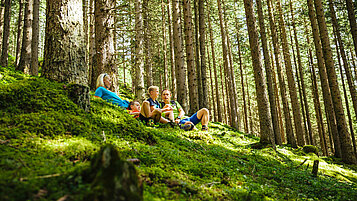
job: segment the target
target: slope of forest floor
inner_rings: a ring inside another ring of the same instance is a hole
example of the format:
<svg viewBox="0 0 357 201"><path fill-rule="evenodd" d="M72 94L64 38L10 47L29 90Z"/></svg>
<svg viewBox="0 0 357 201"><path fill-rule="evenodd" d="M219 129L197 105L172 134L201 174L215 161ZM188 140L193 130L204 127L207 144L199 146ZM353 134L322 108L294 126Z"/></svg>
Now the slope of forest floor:
<svg viewBox="0 0 357 201"><path fill-rule="evenodd" d="M145 200L301 200L357 200L357 167L346 165L331 157L319 157L312 153L306 154L301 149L293 149L287 146L278 146L276 152L271 148L253 149L251 145L258 142L259 138L239 132L221 123L209 123L209 132L195 131L188 132L163 126L155 127L146 127L119 108L96 98L91 97L91 109L89 113L84 112L68 99L67 85L40 78L27 76L12 69L0 67L0 152L1 156L0 167L0 200L57 200L61 198L72 200L82 200L90 186L77 177L76 173L88 167L92 156L106 143L114 144L123 159L134 158L141 160L136 168L143 183ZM313 160L320 160L318 177L314 177L311 173ZM126 91L120 91L129 99L132 95ZM302 166L303 160L307 160Z"/></svg>

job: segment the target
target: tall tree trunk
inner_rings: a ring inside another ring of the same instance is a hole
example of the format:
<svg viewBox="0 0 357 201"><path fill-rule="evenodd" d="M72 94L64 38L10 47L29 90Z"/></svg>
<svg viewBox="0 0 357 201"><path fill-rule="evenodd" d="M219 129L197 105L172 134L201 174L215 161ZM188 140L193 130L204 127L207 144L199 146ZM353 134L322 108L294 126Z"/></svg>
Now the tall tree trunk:
<svg viewBox="0 0 357 201"><path fill-rule="evenodd" d="M248 133L253 134L254 134L253 119L251 105L249 91L248 79L248 75L246 74L245 82L247 89L247 94L248 104L249 120L249 129Z"/></svg>
<svg viewBox="0 0 357 201"><path fill-rule="evenodd" d="M87 85L87 67L85 61L85 48L83 30L83 21L82 4L80 0L69 0L65 1L61 0L53 0L51 1L46 1L46 33L43 68L42 75L46 78L60 82L67 82L76 83L82 85Z"/></svg>
<svg viewBox="0 0 357 201"><path fill-rule="evenodd" d="M181 25L181 20L180 1L178 0L172 0L172 3L173 31L174 46L175 60L176 79L177 93L177 99L180 104L181 104L185 111L187 111L187 96L186 75L186 69L184 63L184 57L182 44Z"/></svg>
<svg viewBox="0 0 357 201"><path fill-rule="evenodd" d="M280 49L278 45L278 39L277 30L275 25L275 21L273 16L271 0L267 0L268 8L269 18L271 33L272 39L276 65L280 89L281 98L282 98L283 107L285 123L285 127L287 138L287 143L292 145L292 147L297 147L296 142L293 131L292 122L291 118L289 105L286 94L285 82L282 73L280 57Z"/></svg>
<svg viewBox="0 0 357 201"><path fill-rule="evenodd" d="M330 90L324 59L321 45L321 41L317 24L314 8L314 4L313 0L307 0L309 16L311 24L313 34L314 42L316 53L321 84L322 88L324 104L325 105L329 128L331 132L328 133L333 136L334 153L336 157L341 157L341 151L339 139L339 132L337 126L335 112Z"/></svg>
<svg viewBox="0 0 357 201"><path fill-rule="evenodd" d="M206 73L207 69L206 64L206 56L205 52L206 42L205 35L206 37L205 30L205 13L204 0L198 0L199 20L199 35L200 55L201 63L200 61L201 67L200 65L201 71L201 80L200 80L202 87L202 103L201 108L205 108L208 107L207 97L208 97L207 77Z"/></svg>
<svg viewBox="0 0 357 201"><path fill-rule="evenodd" d="M236 103L234 98L235 94L233 94L233 84L231 78L229 74L230 73L228 59L228 52L227 37L226 30L224 26L221 4L220 0L217 0L218 7L219 11L219 16L221 31L222 42L223 54L223 63L227 78L228 85L229 91L230 112L231 121L230 124L233 128L239 129L239 125L237 121L237 116Z"/></svg>
<svg viewBox="0 0 357 201"><path fill-rule="evenodd" d="M259 46L258 32L256 26L256 20L254 15L253 2L252 0L244 0L245 14L247 23L252 60L253 65L256 88L257 97L258 109L260 124L260 143L265 144L272 144L275 148L275 143L273 139L273 128L272 126L268 99L265 86L265 80L263 71L263 67L261 63L260 47Z"/></svg>
<svg viewBox="0 0 357 201"><path fill-rule="evenodd" d="M170 55L171 73L171 83L172 89L171 87L172 97L174 99L176 99L176 80L175 63L174 44L173 34L172 25L173 23L171 17L172 10L170 0L168 0L167 6L168 14L169 33L170 49Z"/></svg>
<svg viewBox="0 0 357 201"><path fill-rule="evenodd" d="M227 125L229 122L229 114L228 116L229 110L228 97L226 89L225 91L226 86L225 81L226 79L224 75L224 70L223 72L222 64L220 64L220 75L221 83L222 89L221 87L222 93L223 110L224 111L222 115L224 117L224 121Z"/></svg>
<svg viewBox="0 0 357 201"><path fill-rule="evenodd" d="M346 5L348 13L348 18L350 23L351 33L352 34L353 42L355 50L355 54L357 55L357 25L355 15L355 7L352 0L346 0Z"/></svg>
<svg viewBox="0 0 357 201"><path fill-rule="evenodd" d="M303 146L305 144L304 139L304 131L302 126L302 122L300 106L298 101L296 87L292 68L291 59L289 51L289 45L287 40L287 36L285 28L285 23L283 17L283 12L281 6L280 0L276 0L279 17L279 28L281 35L281 39L282 43L284 60L287 78L288 82L289 92L290 95L293 112L294 121L295 129L297 140L297 142L299 146Z"/></svg>
<svg viewBox="0 0 357 201"><path fill-rule="evenodd" d="M142 4L142 0L136 0L135 3L135 34L136 32L135 39L135 54L136 52L135 61L135 95L136 99L140 100L144 98L145 91L144 82L144 56L143 43L144 45L143 36L143 31Z"/></svg>
<svg viewBox="0 0 357 201"><path fill-rule="evenodd" d="M210 105L209 108L210 111L213 111L213 115L211 112L212 121L217 121L217 108L215 103L214 105L214 90L212 74L211 60L209 52L209 47L208 43L206 43L207 53L208 62L209 66L209 71L210 83L210 87L211 97L208 96L206 97L210 99L209 103L213 103L208 105Z"/></svg>
<svg viewBox="0 0 357 201"><path fill-rule="evenodd" d="M197 86L198 98L199 108L202 108L203 105L202 102L204 98L203 96L202 81L201 74L202 76L200 60L201 61L200 57L200 53L199 28L199 8L198 4L199 2L198 0L194 0L193 4L194 6L194 15L195 33L195 56L196 68L197 82Z"/></svg>
<svg viewBox="0 0 357 201"><path fill-rule="evenodd" d="M23 0L20 0L19 3L19 12L17 24L17 32L16 49L16 55L15 66L17 66L19 62L20 57L21 45L22 40L21 42L22 34L21 36L23 24L23 7L24 3ZM1 33L0 36L1 38Z"/></svg>
<svg viewBox="0 0 357 201"><path fill-rule="evenodd" d="M301 86L303 101L302 101L305 108L306 121L308 130L308 134L310 139L310 144L315 145L314 139L313 136L312 127L310 117L309 105L307 99L305 83L304 78L304 71L303 66L301 60L300 49L300 45L298 39L294 16L293 9L292 1L290 0L290 8L292 20L293 29L294 37L295 44L297 53L297 60L299 69L297 73L298 74L300 75Z"/></svg>
<svg viewBox="0 0 357 201"><path fill-rule="evenodd" d="M31 60L31 48L32 28L32 22L33 4L33 0L29 0L25 1L24 23L24 25L22 39L22 43L20 60L18 65L16 69L22 71L26 72L24 73L29 73L30 66Z"/></svg>
<svg viewBox="0 0 357 201"><path fill-rule="evenodd" d="M352 139L353 149L355 156L356 154L356 145L354 132L353 127L353 123L350 111L349 102L349 100L347 94L343 72L342 68L340 51L338 49L342 50L341 49L341 46L338 44L336 34L337 36L336 29L334 29L334 41L337 48L336 50L338 61L338 65L339 67L342 84L344 96L346 108L348 119L350 131ZM330 4L331 6L331 2L329 2Z"/></svg>
<svg viewBox="0 0 357 201"><path fill-rule="evenodd" d="M89 4L90 0L82 0L83 14L83 28L86 47L85 50L85 57L86 65L89 66L89 21L87 20L91 19L89 17L89 8L90 10ZM89 79L88 81L89 85L91 83Z"/></svg>
<svg viewBox="0 0 357 201"><path fill-rule="evenodd" d="M146 86L149 87L153 85L153 74L152 63L151 56L152 58L151 52L151 48L150 29L151 29L149 23L149 16L148 1L150 0L143 0L143 20L144 26L143 24L144 40L145 47L144 50L145 60L144 64L145 68L145 72Z"/></svg>
<svg viewBox="0 0 357 201"><path fill-rule="evenodd" d="M186 58L188 74L189 96L189 109L190 107L189 113L192 114L196 112L199 108L198 98L197 87L197 81L196 70L194 64L194 59L193 38L192 22L191 1L189 0L183 0L184 23L185 40L186 50Z"/></svg>
<svg viewBox="0 0 357 201"><path fill-rule="evenodd" d="M6 0L0 0L0 44L2 44L3 27L4 21L4 13L5 5L4 7L5 1Z"/></svg>
<svg viewBox="0 0 357 201"><path fill-rule="evenodd" d="M36 76L38 75L38 60L39 42L39 12L40 0L33 0L33 15L32 32L31 51L32 51L31 62L31 67L30 74Z"/></svg>
<svg viewBox="0 0 357 201"><path fill-rule="evenodd" d="M354 155L351 143L350 134L348 130L344 113L341 97L338 85L336 73L335 71L333 57L330 45L327 28L324 15L323 8L321 0L315 0L315 7L319 28L320 35L323 49L323 54L325 61L332 98L333 103L336 117L339 134L341 147L342 159L345 163L357 164L356 156Z"/></svg>
<svg viewBox="0 0 357 201"><path fill-rule="evenodd" d="M7 67L8 65L8 55L9 41L10 31L11 13L11 0L5 0L5 4L4 19L3 31L2 44L2 49L0 61L0 65L4 67Z"/></svg>
<svg viewBox="0 0 357 201"><path fill-rule="evenodd" d="M165 4L163 0L161 1L162 17L162 24L163 42L163 64L164 76L163 74L164 88L167 89L168 89L168 75L167 58L167 47L166 30L166 21L165 8Z"/></svg>
<svg viewBox="0 0 357 201"><path fill-rule="evenodd" d="M216 111L217 117L216 121L221 122L222 122L222 115L220 99L219 92L218 78L216 66L216 59L214 46L213 33L210 16L210 14L209 12L207 17L208 19L209 30L210 38L210 42L212 55L213 67L215 82L215 89L216 93L215 100L213 101L216 105Z"/></svg>
<svg viewBox="0 0 357 201"><path fill-rule="evenodd" d="M277 110L275 99L275 92L273 84L272 73L270 58L268 49L267 40L264 22L264 17L263 13L261 0L257 0L258 16L260 31L262 45L263 49L264 59L264 63L266 71L267 86L268 90L270 107L271 116L272 120L274 139L276 144L281 145L282 145L282 141L281 136L278 119Z"/></svg>
<svg viewBox="0 0 357 201"><path fill-rule="evenodd" d="M350 93L352 98L353 107L355 112L355 115L357 115L357 96L356 87L354 83L353 78L350 67L348 63L348 61L347 57L341 37L340 30L337 19L336 14L334 9L334 5L332 0L329 0L329 6L331 13L331 15L334 31L340 52L340 55L342 58L344 68L347 79L348 84ZM341 76L343 76L342 73Z"/></svg>
<svg viewBox="0 0 357 201"><path fill-rule="evenodd" d="M248 122L248 115L246 99L245 94L246 94L245 90L244 81L243 75L244 77L243 66L241 51L240 39L239 30L239 29L237 20L236 20L237 38L238 55L239 59L240 77L241 81L242 93L243 104L244 118L244 131L247 133L249 133Z"/></svg>
<svg viewBox="0 0 357 201"><path fill-rule="evenodd" d="M354 68L355 78L354 80L357 81L357 67L355 61L356 58L355 58L351 47L350 51L352 63Z"/></svg>
<svg viewBox="0 0 357 201"><path fill-rule="evenodd" d="M96 81L97 77L95 77L96 75L94 71L94 67L95 47L95 24L94 9L95 0L89 0L89 51L88 55L89 55L88 59L89 69L89 83L91 88L94 89L96 88Z"/></svg>

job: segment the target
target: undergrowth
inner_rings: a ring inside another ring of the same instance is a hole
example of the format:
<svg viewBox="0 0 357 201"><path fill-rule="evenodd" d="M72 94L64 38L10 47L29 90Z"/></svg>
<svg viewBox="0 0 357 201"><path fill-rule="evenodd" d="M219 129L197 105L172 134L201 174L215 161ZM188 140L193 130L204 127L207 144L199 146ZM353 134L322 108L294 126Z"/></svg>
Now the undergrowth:
<svg viewBox="0 0 357 201"><path fill-rule="evenodd" d="M91 97L91 109L89 113L83 111L69 99L65 84L51 82L42 78L27 76L10 68L0 68L0 187L0 200L56 200L63 198L74 200L82 200L90 185L79 175L83 169L88 168L91 158L103 144L109 143L115 145L123 159L136 158L140 160L137 170L144 185L144 200L321 200L357 200L357 179L356 166L348 166L335 161L334 158L319 157L313 153L304 153L301 148L295 149L285 146L278 146L275 152L272 148L254 149L249 145L259 142L258 137L241 133L221 123L209 123L210 132L192 131L187 132L166 127L146 127L119 108L100 99ZM318 177L312 177L311 170L313 160L321 160ZM121 94L130 99L132 95L129 91L122 88Z"/></svg>

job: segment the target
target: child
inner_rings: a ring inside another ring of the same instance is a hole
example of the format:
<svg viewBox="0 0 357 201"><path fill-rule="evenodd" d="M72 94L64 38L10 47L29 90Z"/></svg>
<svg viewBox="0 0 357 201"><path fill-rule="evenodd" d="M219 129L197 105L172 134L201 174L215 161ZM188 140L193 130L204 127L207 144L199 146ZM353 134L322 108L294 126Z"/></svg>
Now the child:
<svg viewBox="0 0 357 201"><path fill-rule="evenodd" d="M130 115L134 115L133 116L135 119L139 117L140 113L140 103L137 101L132 101L129 103L129 107L127 109Z"/></svg>

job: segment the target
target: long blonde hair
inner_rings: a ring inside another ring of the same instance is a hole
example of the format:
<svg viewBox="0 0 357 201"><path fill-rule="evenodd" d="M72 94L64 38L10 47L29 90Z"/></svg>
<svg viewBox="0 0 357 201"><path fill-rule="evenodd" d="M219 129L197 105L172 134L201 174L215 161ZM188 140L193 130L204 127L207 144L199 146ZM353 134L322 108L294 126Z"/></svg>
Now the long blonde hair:
<svg viewBox="0 0 357 201"><path fill-rule="evenodd" d="M103 73L99 75L97 79L96 86L96 88L101 87L102 87L106 88L104 82L104 77L106 76L110 76L106 73Z"/></svg>

